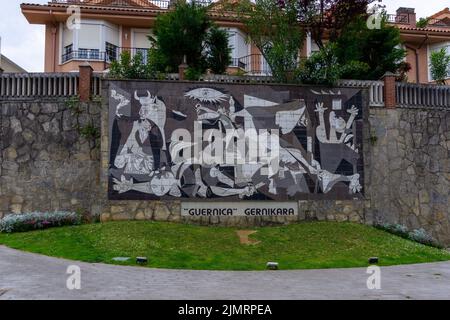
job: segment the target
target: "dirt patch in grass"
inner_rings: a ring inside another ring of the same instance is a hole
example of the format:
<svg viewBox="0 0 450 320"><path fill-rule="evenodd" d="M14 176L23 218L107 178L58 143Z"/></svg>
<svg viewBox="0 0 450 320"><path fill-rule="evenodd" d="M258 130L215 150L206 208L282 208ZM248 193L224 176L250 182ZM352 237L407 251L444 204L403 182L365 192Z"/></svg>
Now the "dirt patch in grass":
<svg viewBox="0 0 450 320"><path fill-rule="evenodd" d="M257 233L257 231L253 230L238 230L236 232L239 238L241 244L246 245L257 245L261 243L260 241L253 240L248 237L250 236Z"/></svg>

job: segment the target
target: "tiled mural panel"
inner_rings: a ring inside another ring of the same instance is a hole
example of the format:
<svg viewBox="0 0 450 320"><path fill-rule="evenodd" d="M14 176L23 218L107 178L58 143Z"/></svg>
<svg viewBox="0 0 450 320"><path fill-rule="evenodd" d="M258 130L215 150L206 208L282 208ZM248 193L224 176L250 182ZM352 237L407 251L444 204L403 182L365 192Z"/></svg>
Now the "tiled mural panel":
<svg viewBox="0 0 450 320"><path fill-rule="evenodd" d="M111 82L109 86L109 178L108 195L111 200L203 200L207 201L268 200L284 201L297 200L330 200L361 199L364 191L363 162L363 95L360 90L348 88L318 89L310 87L204 83L139 82Z"/></svg>

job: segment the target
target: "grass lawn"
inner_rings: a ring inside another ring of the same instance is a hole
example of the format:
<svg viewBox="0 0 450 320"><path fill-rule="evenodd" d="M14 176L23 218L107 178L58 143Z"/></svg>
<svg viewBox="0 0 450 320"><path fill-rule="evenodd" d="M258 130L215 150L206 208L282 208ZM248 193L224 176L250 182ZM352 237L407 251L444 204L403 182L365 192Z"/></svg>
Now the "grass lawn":
<svg viewBox="0 0 450 320"><path fill-rule="evenodd" d="M13 248L53 256L88 262L98 262L131 265L135 265L135 256L145 256L149 258L149 267L180 269L227 270L264 270L268 261L278 261L282 270L297 269L352 267L363 267L368 265L368 258L375 256L380 258L380 265L408 264L450 260L450 253L415 243L367 226L347 223L313 222L280 227L254 228L259 231L249 237L253 240L261 241L256 245L241 245L235 228L205 227L179 224L150 222L112 222L108 223L57 228L34 232L10 234L0 234L0 243ZM124 263L116 263L111 259L115 257L132 257L131 261Z"/></svg>

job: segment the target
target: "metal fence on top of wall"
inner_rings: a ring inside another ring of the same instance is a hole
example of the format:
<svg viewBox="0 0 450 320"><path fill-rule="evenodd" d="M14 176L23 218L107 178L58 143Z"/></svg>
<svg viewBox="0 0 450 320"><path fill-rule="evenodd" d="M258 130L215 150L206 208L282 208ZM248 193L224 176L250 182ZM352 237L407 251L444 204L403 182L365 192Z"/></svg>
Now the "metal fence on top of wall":
<svg viewBox="0 0 450 320"><path fill-rule="evenodd" d="M78 81L79 77L78 73L5 73L0 75L0 98L15 98L38 97L55 97L74 96L78 95Z"/></svg>
<svg viewBox="0 0 450 320"><path fill-rule="evenodd" d="M79 72L74 73L6 73L0 74L0 99L5 99L47 97L71 97L79 95ZM396 83L396 98L398 107L450 108L450 86L425 85L405 83ZM340 80L336 86L367 88L369 89L369 105L372 107L385 107L384 89L385 83L381 81ZM272 77L262 76L250 76L209 75L201 77L200 81L210 82L237 83L275 83ZM91 82L91 96L97 96L101 95L101 82L104 75L101 73L94 73ZM178 74L168 74L165 79L175 81L179 79Z"/></svg>
<svg viewBox="0 0 450 320"><path fill-rule="evenodd" d="M403 83L397 83L396 88L397 106L400 107L419 107L417 108L429 107L450 108L450 86L422 85Z"/></svg>
<svg viewBox="0 0 450 320"><path fill-rule="evenodd" d="M79 92L79 73L5 73L0 75L0 98L23 98L46 97L69 97L78 96ZM101 74L94 74L91 84L91 92L93 96L97 96L101 94Z"/></svg>

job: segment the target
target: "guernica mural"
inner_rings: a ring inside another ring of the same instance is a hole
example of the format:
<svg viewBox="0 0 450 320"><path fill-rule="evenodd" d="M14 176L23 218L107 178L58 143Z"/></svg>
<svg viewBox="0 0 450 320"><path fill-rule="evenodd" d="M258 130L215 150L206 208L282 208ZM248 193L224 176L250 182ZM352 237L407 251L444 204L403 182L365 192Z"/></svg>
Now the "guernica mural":
<svg viewBox="0 0 450 320"><path fill-rule="evenodd" d="M349 88L317 89L308 87L220 84L211 83L141 82L109 82L109 131L110 137L109 198L113 200L216 200L270 200L285 201L292 200L351 199L363 197L363 159L362 154L363 96L361 91Z"/></svg>

